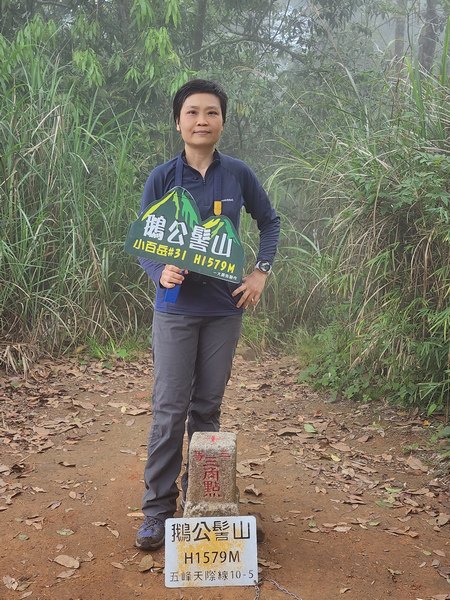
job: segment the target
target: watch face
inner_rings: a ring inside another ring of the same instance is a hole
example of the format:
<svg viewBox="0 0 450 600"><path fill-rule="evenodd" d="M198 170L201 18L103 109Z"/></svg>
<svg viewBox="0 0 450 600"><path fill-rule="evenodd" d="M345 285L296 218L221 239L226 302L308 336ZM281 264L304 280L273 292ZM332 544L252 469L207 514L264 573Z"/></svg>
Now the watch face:
<svg viewBox="0 0 450 600"><path fill-rule="evenodd" d="M269 273L271 269L271 266L269 262L267 261L260 261L257 266L258 269L264 273Z"/></svg>

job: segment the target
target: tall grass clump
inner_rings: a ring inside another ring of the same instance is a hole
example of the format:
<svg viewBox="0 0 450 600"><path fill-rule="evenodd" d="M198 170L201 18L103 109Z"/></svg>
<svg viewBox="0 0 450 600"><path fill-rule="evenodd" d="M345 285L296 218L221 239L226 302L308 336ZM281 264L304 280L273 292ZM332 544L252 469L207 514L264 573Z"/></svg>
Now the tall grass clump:
<svg viewBox="0 0 450 600"><path fill-rule="evenodd" d="M444 60L435 73L425 73L415 64L408 64L396 81L385 78L383 91L376 104L358 96L362 109L355 112L343 110L340 97L336 96L335 110L341 117L340 127L330 134L322 132L322 149L310 161L311 167L291 156L291 164L283 166L279 174L286 181L302 180L312 191L317 208L316 218L326 215L328 220L321 235L327 242L321 253L327 256L329 271L322 281L328 292L322 311L325 318L308 347L310 365L305 374L311 381L344 395L368 400L377 397L419 405L431 414L448 406L450 390L449 348L450 342L450 161L449 146L450 120L447 71Z"/></svg>
<svg viewBox="0 0 450 600"><path fill-rule="evenodd" d="M320 309L326 289L319 284L327 270L326 263L327 257L323 255L319 243L305 233L299 230L291 213L284 204L292 204L292 199L286 196L286 191L277 185L272 179L267 184L272 201L281 220L280 242L273 268L273 273L268 279L258 308L253 312L244 315L243 334L244 341L259 351L273 347L287 346L291 343L290 335L294 328L306 322L310 326L321 321ZM257 228L249 215L243 212L241 226L241 235L247 259L247 272L251 272L255 264L259 240Z"/></svg>
<svg viewBox="0 0 450 600"><path fill-rule="evenodd" d="M86 88L67 64L60 64L58 55L52 51L53 24L36 20L28 24L11 43L0 36L0 215L1 224L0 255L0 361L16 368L24 368L33 353L43 351L58 352L92 337L119 337L131 329L136 330L140 314L148 303L145 286L138 287L140 269L123 254L123 241L138 198L136 194L136 166L131 159L131 149L135 141L132 127L98 101L95 91Z"/></svg>

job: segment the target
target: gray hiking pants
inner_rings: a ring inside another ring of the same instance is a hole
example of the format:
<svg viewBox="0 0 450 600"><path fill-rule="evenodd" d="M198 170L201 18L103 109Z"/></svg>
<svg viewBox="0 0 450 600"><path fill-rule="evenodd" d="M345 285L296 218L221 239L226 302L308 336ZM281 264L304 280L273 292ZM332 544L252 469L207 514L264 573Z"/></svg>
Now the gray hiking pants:
<svg viewBox="0 0 450 600"><path fill-rule="evenodd" d="M153 420L148 443L148 457L144 473L145 487L143 502L143 511L145 515L164 518L175 513L178 490L176 483L182 465L182 450L186 419L189 439L195 431L218 431L220 424L220 409L225 387L230 376L233 358L241 328L242 314L220 317L200 317L154 312L152 342L154 369L153 406Z"/></svg>

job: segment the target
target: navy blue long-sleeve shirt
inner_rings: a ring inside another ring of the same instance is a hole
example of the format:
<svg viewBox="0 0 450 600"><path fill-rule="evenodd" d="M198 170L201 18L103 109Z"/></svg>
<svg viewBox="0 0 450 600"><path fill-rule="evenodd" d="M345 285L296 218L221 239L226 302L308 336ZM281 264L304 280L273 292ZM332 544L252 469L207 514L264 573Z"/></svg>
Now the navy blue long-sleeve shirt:
<svg viewBox="0 0 450 600"><path fill-rule="evenodd" d="M242 161L215 151L213 161L203 178L199 172L187 164L183 156L184 163L182 186L190 192L197 204L202 220L213 215L214 192L213 185L215 169L221 169L222 214L229 217L238 232L240 216L242 206L255 219L260 233L260 241L257 260L273 262L279 238L280 220L272 206L268 197L252 170ZM224 316L238 314L243 311L235 306L239 298L232 298L231 292L241 284L233 284L213 278L188 274L183 283L176 303L166 303L163 299L165 289L159 283L160 278L164 265L145 258L139 258L139 262L156 285L156 295L155 310L167 313L197 316ZM178 156L154 169L147 180L145 185L141 203L141 213L154 201L162 198L175 185L175 170Z"/></svg>

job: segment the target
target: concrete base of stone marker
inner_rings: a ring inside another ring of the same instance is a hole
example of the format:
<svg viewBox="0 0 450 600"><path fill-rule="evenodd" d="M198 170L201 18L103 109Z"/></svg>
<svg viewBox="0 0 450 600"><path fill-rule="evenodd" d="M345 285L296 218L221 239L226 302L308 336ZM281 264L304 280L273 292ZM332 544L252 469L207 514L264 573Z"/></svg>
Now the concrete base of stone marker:
<svg viewBox="0 0 450 600"><path fill-rule="evenodd" d="M186 501L183 517L188 518L207 517L214 516L239 516L238 500L233 503L227 503L219 502L215 503L207 502L190 502Z"/></svg>
<svg viewBox="0 0 450 600"><path fill-rule="evenodd" d="M236 434L225 432L195 432L191 439L189 453L189 466L188 487L184 512L184 518L193 518L215 516L239 516L239 493L236 483Z"/></svg>

